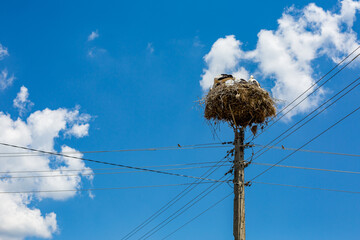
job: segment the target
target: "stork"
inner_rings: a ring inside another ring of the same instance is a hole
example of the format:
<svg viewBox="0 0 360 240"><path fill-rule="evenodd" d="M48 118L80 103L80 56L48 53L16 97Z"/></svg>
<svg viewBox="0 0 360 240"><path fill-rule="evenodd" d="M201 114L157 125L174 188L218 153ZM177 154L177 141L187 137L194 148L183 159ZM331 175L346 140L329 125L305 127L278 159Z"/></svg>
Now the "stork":
<svg viewBox="0 0 360 240"><path fill-rule="evenodd" d="M214 78L214 82L213 86L216 86L222 84L220 83L224 83L229 80L235 80L235 79L232 75L226 74L223 74L219 75Z"/></svg>
<svg viewBox="0 0 360 240"><path fill-rule="evenodd" d="M254 79L253 75L251 75L249 81L248 80L249 83L258 87L260 87L260 85L256 79Z"/></svg>

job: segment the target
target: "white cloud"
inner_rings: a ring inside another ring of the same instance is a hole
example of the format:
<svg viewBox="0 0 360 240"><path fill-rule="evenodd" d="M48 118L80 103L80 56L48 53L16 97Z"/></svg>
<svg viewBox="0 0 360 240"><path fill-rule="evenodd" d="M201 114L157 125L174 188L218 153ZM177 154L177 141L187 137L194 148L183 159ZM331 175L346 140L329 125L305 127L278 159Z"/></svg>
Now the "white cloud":
<svg viewBox="0 0 360 240"><path fill-rule="evenodd" d="M88 135L89 124L74 124L70 130L66 132L68 135L72 135L78 138L80 138Z"/></svg>
<svg viewBox="0 0 360 240"><path fill-rule="evenodd" d="M0 42L0 60L1 60L5 57L9 55L7 48L3 47L3 46Z"/></svg>
<svg viewBox="0 0 360 240"><path fill-rule="evenodd" d="M245 69L238 66L240 59L244 57L244 52L240 48L241 44L240 41L236 40L234 35L231 35L224 38L219 38L213 45L209 53L204 56L204 59L208 68L204 70L200 84L203 90L207 90L212 86L213 82L214 76L224 73L236 73L237 76L243 78L247 77L249 75Z"/></svg>
<svg viewBox="0 0 360 240"><path fill-rule="evenodd" d="M152 54L154 51L153 43L148 43L147 46L147 50Z"/></svg>
<svg viewBox="0 0 360 240"><path fill-rule="evenodd" d="M51 238L52 234L57 231L57 227L56 214L52 212L43 216L39 209L33 208L28 208L26 203L30 201L27 196L15 195L6 195L2 194L4 195L0 195L0 214L5 217L0 217L0 236L2 240L18 240L22 239L27 236L31 236L45 238Z"/></svg>
<svg viewBox="0 0 360 240"><path fill-rule="evenodd" d="M303 9L299 10L292 7L285 11L280 19L278 19L278 28L275 30L261 30L258 34L258 41L255 50L246 52L241 51L241 43L232 36L218 39L214 44L211 50L205 57L208 68L204 70L200 84L205 91L211 86L213 77L219 73L228 72L233 72L244 61L251 61L258 64L257 72L264 78L269 78L274 80L275 85L271 90L275 98L289 102L294 99L314 83L314 70L312 66L312 61L324 55L336 63L347 54L354 50L358 45L357 35L352 28L355 20L356 14L360 7L360 1L344 0L341 3L341 8L339 13L326 11L312 3L308 5ZM291 112L292 114L289 118L295 114L307 112L319 104L324 91L323 90L316 93Z"/></svg>
<svg viewBox="0 0 360 240"><path fill-rule="evenodd" d="M100 36L99 35L99 34L97 29L96 31L92 31L90 35L88 37L88 41L92 41Z"/></svg>
<svg viewBox="0 0 360 240"><path fill-rule="evenodd" d="M0 112L0 142L5 142L50 151L54 151L55 144L54 140L64 134L73 131L72 135L79 137L85 136L85 130L78 126L86 125L86 134L88 132L90 116L86 114L79 113L79 109L71 110L60 108L55 110L46 109L34 112L25 120L20 118L13 120L10 115ZM41 210L29 204L43 199L64 200L76 196L76 191L72 192L61 192L53 193L49 192L16 194L0 194L0 239L18 240L30 237L51 238L53 234L58 231L58 227L55 213L42 213ZM0 173L6 172L6 174L0 174L0 177L17 175L14 171L44 170L50 172L45 175L58 175L67 174L67 170L72 170L73 177L22 178L0 179L0 192L7 191L34 191L64 189L79 189L81 185L81 176L84 172L91 173L91 169L86 167L84 162L80 160L63 157L52 157L39 155L37 156L24 156L13 158L2 158L0 166ZM71 154L80 157L83 155L74 149L64 145L61 148L61 152L76 152ZM23 152L25 151L3 146L0 146L0 152L4 153L15 152ZM26 100L27 96L25 89L20 94L19 99ZM46 174L34 172L30 175L44 175ZM76 125L81 130L72 131ZM89 181L93 178L88 177Z"/></svg>
<svg viewBox="0 0 360 240"><path fill-rule="evenodd" d="M20 92L16 95L18 96L13 100L13 103L14 107L19 109L19 113L21 117L26 111L28 111L34 105L28 98L29 95L28 90L25 86L23 86L20 88Z"/></svg>
<svg viewBox="0 0 360 240"><path fill-rule="evenodd" d="M5 69L1 71L0 76L0 90L3 90L7 88L12 85L12 84L15 79L14 75L8 76L9 75L7 69Z"/></svg>

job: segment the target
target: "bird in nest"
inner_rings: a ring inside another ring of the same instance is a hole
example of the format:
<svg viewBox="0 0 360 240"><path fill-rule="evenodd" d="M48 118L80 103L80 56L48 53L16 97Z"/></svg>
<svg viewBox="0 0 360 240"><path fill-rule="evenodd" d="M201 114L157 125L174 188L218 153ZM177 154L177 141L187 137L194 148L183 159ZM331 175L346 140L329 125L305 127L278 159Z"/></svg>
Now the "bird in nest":
<svg viewBox="0 0 360 240"><path fill-rule="evenodd" d="M214 78L214 82L213 86L217 86L223 83L225 83L229 80L230 80L234 81L235 79L232 75L228 74L221 74L219 75Z"/></svg>
<svg viewBox="0 0 360 240"><path fill-rule="evenodd" d="M248 81L249 83L258 87L260 87L260 85L256 79L254 79L253 75L251 75L249 80Z"/></svg>

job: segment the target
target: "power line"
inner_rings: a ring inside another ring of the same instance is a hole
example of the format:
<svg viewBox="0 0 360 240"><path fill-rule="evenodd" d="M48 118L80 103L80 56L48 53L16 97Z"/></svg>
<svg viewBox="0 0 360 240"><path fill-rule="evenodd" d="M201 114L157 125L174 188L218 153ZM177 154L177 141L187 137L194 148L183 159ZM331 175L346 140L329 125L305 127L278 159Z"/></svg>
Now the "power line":
<svg viewBox="0 0 360 240"><path fill-rule="evenodd" d="M130 238L146 226L153 221L177 202L185 196L194 189L197 185L190 185L185 189L178 194L148 218L123 237L122 240L125 240ZM201 177L208 177L214 172L222 165L225 163L224 161L230 153L229 151L226 156L216 163L215 166L223 162L220 166L216 168L211 172L210 171L211 169L207 170ZM202 180L197 180L193 183L200 182L204 180Z"/></svg>
<svg viewBox="0 0 360 240"><path fill-rule="evenodd" d="M219 187L222 183L216 184L218 183L214 183L187 203L171 215L160 223L143 235L143 236L139 238L139 240L150 237L164 227L174 220L174 219L178 217L204 198L209 194ZM230 177L226 178L226 182L228 181ZM226 176L224 175L220 180L221 179ZM198 199L196 198L201 197ZM188 204L193 203L190 205ZM179 213L177 212L182 211ZM183 211L180 210L184 209L183 210Z"/></svg>
<svg viewBox="0 0 360 240"><path fill-rule="evenodd" d="M263 182L252 181L252 183L261 184L269 185L284 186L289 187L300 188L316 190L329 191L336 192L347 193L356 194L360 194L360 192L358 191L350 191L346 190L332 189L324 188L310 187L294 185L284 184L273 183Z"/></svg>
<svg viewBox="0 0 360 240"><path fill-rule="evenodd" d="M0 194L23 194L40 193L44 193L69 192L79 192L92 191L113 190L135 189L140 188L154 188L163 187L182 186L194 184L198 185L201 184L209 184L214 182L202 182L200 183L184 183L176 184L154 185L132 186L123 187L101 188L76 189L70 189L48 190L40 190L18 191L0 191ZM301 188L330 191L349 193L353 193L360 194L360 192L343 190L334 189L330 189L311 187L299 186L295 185L283 184L272 183L262 182L252 181L253 182L251 183L272 185L283 186Z"/></svg>
<svg viewBox="0 0 360 240"><path fill-rule="evenodd" d="M344 120L356 112L360 109L360 106L354 110L339 120L335 123L313 138L304 144L300 147L297 149L300 149L304 147L322 135ZM288 158L297 152L299 150L295 150L295 151L291 153L271 166L262 172L251 179L251 180L247 182L250 183L255 179L259 177L271 169L275 166L286 160Z"/></svg>
<svg viewBox="0 0 360 240"><path fill-rule="evenodd" d="M194 183L181 183L179 184L175 184L155 185L133 186L122 187L102 188L98 188L78 189L69 189L49 190L39 190L19 191L0 191L0 194L22 194L41 193L49 193L68 192L79 192L90 191L109 190L119 190L128 189L147 188L151 188L166 187L179 186L190 185ZM199 183L195 183L198 184L204 184L213 183L211 182L203 182Z"/></svg>
<svg viewBox="0 0 360 240"><path fill-rule="evenodd" d="M316 153L325 154L336 155L345 156L356 157L360 157L360 154L353 154L345 153L333 152L323 151L311 150L305 149L301 149L297 151L299 151L303 152ZM295 150L297 149L295 148L288 148L281 146L283 147L277 146L270 146L257 144L253 144L256 146L273 149L288 150L292 151Z"/></svg>
<svg viewBox="0 0 360 240"><path fill-rule="evenodd" d="M39 172L48 173L60 172L87 171L95 171L114 170L125 169L123 168L84 168L82 169L67 169L55 170L57 169L49 170L34 170L12 171L6 171L0 172L0 174L4 174L25 173L35 173ZM140 167L147 168L170 167L183 166L200 165L217 163L217 161L209 161L207 162L198 162L188 163L176 164L158 165L142 166ZM341 153L337 152L322 151L305 149L300 149L297 151L303 152L316 153L325 154L336 155L345 156L356 157L360 157L360 154ZM293 151L297 149L295 148L291 148L276 146L269 146L258 144L253 144L253 146L258 147L267 147L265 148L284 150ZM136 171L137 172L143 172L141 171ZM225 166L229 166L227 165L222 165ZM210 167L212 166L208 166L206 167ZM135 171L131 171L131 172L135 172ZM192 168L187 168L190 169Z"/></svg>
<svg viewBox="0 0 360 240"><path fill-rule="evenodd" d="M356 174L360 174L360 172L354 171L339 170L329 169L312 168L306 167L293 166L281 165L277 165L274 167L289 168L297 169L310 170L319 171L332 172L343 173ZM254 163L252 164L259 165L267 166L271 166L274 164L262 163Z"/></svg>
<svg viewBox="0 0 360 240"><path fill-rule="evenodd" d="M219 148L229 147L226 145L232 144L232 142L220 142L216 143L212 143L198 144L188 145L180 146L182 145L166 147L148 148L130 149L110 150L88 151L76 151L62 152L62 154L75 154L96 153L109 153L124 152L128 152L149 151L170 150L179 150L198 149ZM0 153L0 157L10 157L13 155L22 157L23 156L41 156L50 154L51 153L36 154L17 152L12 152L8 153ZM221 145L219 146L214 146L216 145ZM52 152L55 153L57 152Z"/></svg>
<svg viewBox="0 0 360 240"><path fill-rule="evenodd" d="M340 65L354 53L360 48L360 46L359 46L349 54L342 60L337 64L329 71L313 84L310 87L297 97L280 111L277 115L278 115L294 103L307 92L323 79ZM306 98L311 95L311 94L317 90L328 81L335 76L348 65L356 59L360 54L359 54L356 56L350 61L342 68L337 72L329 79L306 97ZM286 112L283 116L287 114ZM292 110L291 108L290 112Z"/></svg>
<svg viewBox="0 0 360 240"><path fill-rule="evenodd" d="M145 172L143 171L123 171L119 172L98 172L88 173L70 174L50 175L42 175L22 176L10 176L0 177L0 179L15 179L34 178L43 178L62 177L76 177L85 176L104 175L108 175L121 174L128 173ZM211 168L215 166L213 165L211 166L200 166L194 167L180 168L176 168L162 169L163 171L180 170L196 169L203 168ZM216 181L218 180L211 179L207 179L210 181ZM229 166L229 164L220 166L221 167L225 166Z"/></svg>
<svg viewBox="0 0 360 240"><path fill-rule="evenodd" d="M233 194L232 191L231 193L227 195L223 198L218 201L203 211L196 216L191 219L181 226L163 238L162 239L162 240L166 239L178 231L183 228L190 223L195 220L206 212L213 208L217 205L219 204L227 198Z"/></svg>
<svg viewBox="0 0 360 240"><path fill-rule="evenodd" d="M308 152L319 153L327 154L340 155L347 156L360 157L360 154L356 154L340 153L324 151L310 150L302 149L298 151ZM12 157L11 155L15 155L19 154L21 156L19 157L26 156L38 156L49 155L50 153L38 154L34 154L18 153L14 152L12 153L0 153L0 158L3 157ZM249 146L261 147L278 149L287 150L293 150L296 148L289 148L276 146L256 144L253 144ZM68 152L62 152L62 154L67 154L86 153L94 153L107 152L111 152L122 151L120 150L111 150L107 151L90 151ZM64 169L60 171L75 171L90 170L88 169L83 169L73 170L69 169L69 170ZM44 170L35 170L33 171L20 171L23 172L36 172L40 171L53 172L53 169L52 171ZM94 170L109 170L105 168L100 168L98 169L91 169ZM215 163L215 161L211 162L203 162L203 164L208 163ZM10 156L4 156L1 154L11 154ZM180 165L178 164L174 164L176 165L162 165L165 166L171 166ZM226 144L232 144L232 142L226 142ZM10 173L8 172L0 172L0 174L3 173ZM187 149L184 147L182 148L178 148L181 149ZM55 152L51 153L53 154L58 154ZM136 150L141 152L141 149ZM123 150L126 151L133 151L131 150ZM118 169L116 168L108 168L111 169ZM196 163L189 163L192 164L198 164ZM186 164L180 164L181 165L188 165ZM221 146L216 146L219 147L223 147ZM149 167L153 167L151 166L146 166ZM158 166L153 166L156 167Z"/></svg>
<svg viewBox="0 0 360 240"><path fill-rule="evenodd" d="M0 142L0 145L11 147L28 150L36 152L44 153L58 156L76 159L91 162L120 167L132 169L139 170L156 173L175 176L182 177L197 179L202 179L198 177L190 176L183 174L174 173L166 172L158 170L144 168L131 166L120 164L107 162L85 158L68 155L40 150L32 148L20 146L17 145ZM204 180L208 180L212 181L210 179L203 179Z"/></svg>
<svg viewBox="0 0 360 240"><path fill-rule="evenodd" d="M277 137L268 143L267 146L274 142L276 140L293 128L298 124L304 120L313 113L315 112L323 106L342 92L344 91L353 84L360 80L360 76L359 78L357 78L352 82L340 91L325 102L308 114L285 131ZM354 86L331 103L313 116L308 120L298 127L291 132L276 143L275 144L275 145L279 143L291 135L299 129L305 125L317 116L330 107L350 92L360 85L360 82ZM250 162L258 158L270 149L267 149L254 158L250 160ZM255 155L265 148L266 146L265 146L257 152L256 151Z"/></svg>
<svg viewBox="0 0 360 240"><path fill-rule="evenodd" d="M105 168L93 169L90 168L86 169L73 169L55 170L51 171L47 170L41 171L43 170L17 171L0 172L0 174L32 173L55 173L68 172L66 171L73 172L71 171L82 172L78 174L71 174L49 175L41 175L27 176L29 175L21 176L10 176L0 177L0 179L23 178L61 177L81 176L98 175L108 175L129 173L145 172L143 171L132 171L110 172L92 172L92 171L103 170L112 170L125 169L123 168ZM294 166L282 165L278 165L275 167L290 168L312 170L324 171L355 174L360 174L360 172L352 171L341 170L325 169L314 168ZM204 162L190 163L180 164L164 165L142 166L143 167L149 167L154 168L174 166L182 166L203 165L207 164L218 163L215 161L210 162ZM185 170L205 168L212 168L217 165L207 165L205 166L186 167L176 168L172 168L162 169L163 171L180 170ZM271 166L273 164L265 163L253 162L254 166L255 165ZM314 151L317 153L327 153L329 154L344 155L341 153L324 152L318 151ZM231 164L223 164L219 167L231 166ZM294 148L288 148L285 150L297 150ZM353 154L343 154L346 156L353 156ZM90 173L83 173L83 171L87 172L91 171ZM312 150L303 150L307 151L314 152ZM297 151L302 151L301 149Z"/></svg>
<svg viewBox="0 0 360 240"><path fill-rule="evenodd" d="M12 171L6 171L0 172L0 176L1 174L34 173L52 173L73 172L92 172L88 174L84 173L81 173L81 175L85 175L110 174L143 172L145 171L128 171L105 173L98 173L92 171L99 171L114 170L127 169L122 167L120 168L94 168L72 169L65 169L55 170L57 169L49 170L34 170ZM150 168L173 167L180 167L182 168L175 168L161 169L166 171L173 170L182 170L202 168L214 167L214 165L204 166L188 167L181 167L183 166L203 165L217 163L217 161L210 161L206 162L197 162L177 164L141 166L138 167L145 168ZM360 157L360 154L354 154L333 152L312 150L306 149L300 149L297 151L305 152L325 154L345 156L356 157ZM267 147L265 148L284 150L293 151L297 148L288 148L276 146L267 146L258 144L254 144L254 146L259 147ZM337 170L328 170L331 171L335 171L347 173L357 173L357 172ZM257 163L253 162L253 164L258 165L272 165L265 163ZM299 168L301 167L289 166L285 166L281 165L281 167L294 168ZM58 175L61 176L78 176L78 174L74 175ZM39 175L34 176L25 176L28 177L39 177ZM12 177L0 177L0 178L14 178ZM231 166L228 164L226 164L222 166ZM308 169L314 170L311 168L303 168ZM50 177L55 175L49 175ZM47 175L43 177L48 177Z"/></svg>
<svg viewBox="0 0 360 240"><path fill-rule="evenodd" d="M143 171L122 171L120 172L105 172L97 173L99 172L87 173L73 174L51 175L44 175L22 176L10 176L0 177L0 179L16 179L37 178L42 178L63 177L77 177L84 176L105 175L111 175L128 173L145 172ZM312 168L306 167L293 166L283 165L277 165L274 167L289 168L297 169L310 170L320 171L333 172L341 173L356 174L360 174L360 172L354 171L339 170L329 169ZM208 166L201 166L193 167L181 168L177 168L161 169L166 171L177 170L199 169L200 168L213 168L214 166L215 165L210 165ZM273 164L263 163L254 163L252 164L266 166L270 166ZM231 164L225 164L220 166L221 167L227 166L231 166ZM213 179L208 179L212 181L218 181Z"/></svg>
<svg viewBox="0 0 360 240"><path fill-rule="evenodd" d="M253 138L253 140L261 135L272 126L291 111L296 107L299 105L306 99L334 77L351 63L357 58L360 54L358 54L351 60L346 64L343 67L330 77L330 78L320 85L313 91L294 106L274 122L270 125L265 128L261 133ZM335 69L347 59L355 52L360 48L360 46L359 46L354 50L341 61L334 67L322 77L309 87L306 91L301 94L290 103L286 106L278 113L277 113L275 117L272 118L272 120L276 117L287 108L294 103L307 92L311 89L319 82Z"/></svg>
<svg viewBox="0 0 360 240"><path fill-rule="evenodd" d="M70 172L77 171L75 172L88 171L99 171L110 170L114 170L125 169L122 167L120 168L93 168L73 169L63 169L55 170L57 169L49 170L50 169L44 170L30 170L10 171L6 171L0 172L0 174L4 174L23 173L32 173L37 172L42 173L46 173L51 172L49 173L60 172ZM217 163L217 161L212 161L208 162L201 162L187 163L177 164L157 165L145 166L141 166L139 167L146 168L152 168L167 167L186 166L196 165L207 164ZM141 172L143 171L138 171Z"/></svg>

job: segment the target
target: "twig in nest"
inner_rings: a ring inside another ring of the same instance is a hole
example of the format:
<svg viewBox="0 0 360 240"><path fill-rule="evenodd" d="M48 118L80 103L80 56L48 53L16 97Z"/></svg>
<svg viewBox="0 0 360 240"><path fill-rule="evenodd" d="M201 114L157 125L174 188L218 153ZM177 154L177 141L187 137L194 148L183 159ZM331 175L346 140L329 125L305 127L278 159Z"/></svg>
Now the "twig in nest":
<svg viewBox="0 0 360 240"><path fill-rule="evenodd" d="M237 126L235 118L232 110L230 105L229 103L229 108L231 112L232 117L235 125L235 128L237 128Z"/></svg>
<svg viewBox="0 0 360 240"><path fill-rule="evenodd" d="M251 126L254 124L261 126L270 117L275 116L276 113L275 102L271 97L268 92L261 88L250 84L236 83L232 85L223 84L212 88L204 98L202 103L205 105L204 115L206 119L213 121L227 122L231 126L235 128Z"/></svg>

